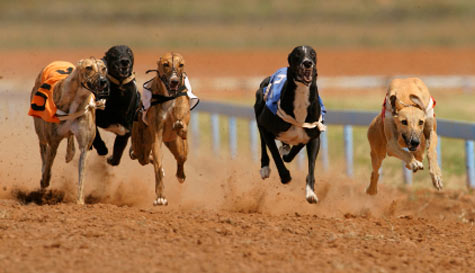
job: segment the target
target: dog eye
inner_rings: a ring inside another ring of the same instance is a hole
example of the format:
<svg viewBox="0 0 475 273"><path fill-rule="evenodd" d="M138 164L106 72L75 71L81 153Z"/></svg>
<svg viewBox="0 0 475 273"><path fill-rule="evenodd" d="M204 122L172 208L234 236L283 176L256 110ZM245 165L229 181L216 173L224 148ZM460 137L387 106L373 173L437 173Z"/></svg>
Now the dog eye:
<svg viewBox="0 0 475 273"><path fill-rule="evenodd" d="M400 122L404 125L408 125L408 124L407 120L403 120Z"/></svg>
<svg viewBox="0 0 475 273"><path fill-rule="evenodd" d="M423 125L424 123L424 121L423 120L419 120L419 125Z"/></svg>
<svg viewBox="0 0 475 273"><path fill-rule="evenodd" d="M180 63L179 66L181 68L185 65L182 63Z"/></svg>

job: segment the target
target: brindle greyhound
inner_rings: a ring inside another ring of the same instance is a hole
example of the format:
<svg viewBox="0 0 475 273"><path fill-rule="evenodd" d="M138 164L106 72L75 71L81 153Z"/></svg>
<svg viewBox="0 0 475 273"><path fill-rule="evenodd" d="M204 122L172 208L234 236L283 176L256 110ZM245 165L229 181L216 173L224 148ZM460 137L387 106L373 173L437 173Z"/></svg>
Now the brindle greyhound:
<svg viewBox="0 0 475 273"><path fill-rule="evenodd" d="M186 94L187 90L185 86L184 58L178 53L169 52L159 59L158 63L157 75L149 82L143 86L151 89L152 95L152 99L151 106L146 114L147 126L143 121L140 112L138 119L134 123L132 131L132 146L130 152L130 158L139 160L140 164L145 165L151 162L154 166L156 199L153 205L167 205L168 202L164 194L164 186L163 182L164 172L162 165L162 153L161 146L163 141L172 153L177 161L177 170L176 177L181 184L185 181L184 164L187 158L188 148L187 137L187 133L190 116L190 99ZM152 155L152 161L150 158L150 152Z"/></svg>
<svg viewBox="0 0 475 273"><path fill-rule="evenodd" d="M37 78L30 97L32 110L42 110L48 99L40 89L52 90L53 101L58 110L53 114L58 122L48 122L34 115L35 130L38 136L42 163L42 171L41 188L43 189L49 186L51 177L51 168L59 145L63 138L68 138L66 162L71 162L75 152L73 135L77 139L80 151L77 204L84 204L83 192L86 158L96 133L95 124L95 108L100 106L95 101L95 95L109 92L106 78L107 70L103 61L91 58L79 60L77 67L67 62L54 62L44 68ZM44 98L43 102L37 98ZM38 101L45 103L38 105Z"/></svg>

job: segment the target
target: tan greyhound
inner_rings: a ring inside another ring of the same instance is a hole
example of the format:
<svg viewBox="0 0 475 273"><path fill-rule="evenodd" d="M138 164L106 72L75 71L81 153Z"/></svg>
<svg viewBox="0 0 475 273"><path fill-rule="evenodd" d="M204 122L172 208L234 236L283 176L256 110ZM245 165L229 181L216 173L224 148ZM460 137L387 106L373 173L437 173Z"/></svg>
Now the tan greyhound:
<svg viewBox="0 0 475 273"><path fill-rule="evenodd" d="M397 157L406 163L406 168L415 172L423 169L423 162L424 153L427 147L427 153L429 165L429 170L433 185L438 191L443 188L441 171L437 159L437 135L436 131L437 125L434 110L435 102L431 96L425 84L418 78L408 78L406 79L395 79L391 82L386 95L382 113L374 118L368 129L368 139L370 144L371 150L372 171L370 183L366 190L367 193L373 195L377 193L377 185L379 176L378 171L386 155Z"/></svg>
<svg viewBox="0 0 475 273"><path fill-rule="evenodd" d="M181 184L185 181L184 164L187 158L188 148L187 137L187 133L190 116L190 99L187 95L187 89L185 84L184 59L181 54L170 52L163 55L157 63L158 67L156 76L150 81L144 84L144 88L150 89L152 93L152 97L151 106L146 113L144 119L141 115L145 113L139 113L138 120L134 122L132 133L132 146L130 152L130 158L139 160L140 164L145 165L152 162L155 174L155 185L156 199L153 205L167 205L168 202L164 194L164 182L163 184L164 171L162 165L162 143L163 141L174 156L177 162L177 170L176 177ZM150 160L150 152L153 156ZM144 124L145 119L148 125Z"/></svg>
<svg viewBox="0 0 475 273"><path fill-rule="evenodd" d="M54 62L48 65L41 71L36 80L30 96L31 106L29 114L33 116L35 129L38 136L42 163L42 169L41 188L43 189L49 186L51 177L51 169L59 145L63 138L68 138L66 162L71 162L75 152L73 135L77 139L80 151L77 203L84 204L83 188L84 184L86 157L96 133L95 124L95 108L100 106L95 101L95 95L103 95L108 93L108 86L106 77L107 71L106 67L102 60L97 60L93 58L79 60L77 66L67 62Z"/></svg>

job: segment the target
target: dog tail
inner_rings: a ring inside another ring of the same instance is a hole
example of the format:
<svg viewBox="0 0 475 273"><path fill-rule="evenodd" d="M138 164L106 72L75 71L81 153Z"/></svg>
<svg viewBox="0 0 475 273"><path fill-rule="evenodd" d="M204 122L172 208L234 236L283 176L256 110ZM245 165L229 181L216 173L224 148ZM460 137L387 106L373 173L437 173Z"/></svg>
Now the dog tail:
<svg viewBox="0 0 475 273"><path fill-rule="evenodd" d="M67 163L68 163L73 159L75 152L74 136L72 135L70 135L67 139L67 149L65 158L66 162Z"/></svg>

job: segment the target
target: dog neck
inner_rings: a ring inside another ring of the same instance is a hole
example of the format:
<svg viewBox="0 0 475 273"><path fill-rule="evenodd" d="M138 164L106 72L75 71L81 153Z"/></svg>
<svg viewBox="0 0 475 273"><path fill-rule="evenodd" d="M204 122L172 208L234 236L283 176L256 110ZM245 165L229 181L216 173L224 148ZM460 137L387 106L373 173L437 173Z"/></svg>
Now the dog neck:
<svg viewBox="0 0 475 273"><path fill-rule="evenodd" d="M81 86L81 82L79 70L78 68L75 68L70 75L66 78L60 81L55 87L53 95L54 101L58 109L66 113L71 113L76 111L81 107L83 107L90 102L90 96L93 95L90 91Z"/></svg>

